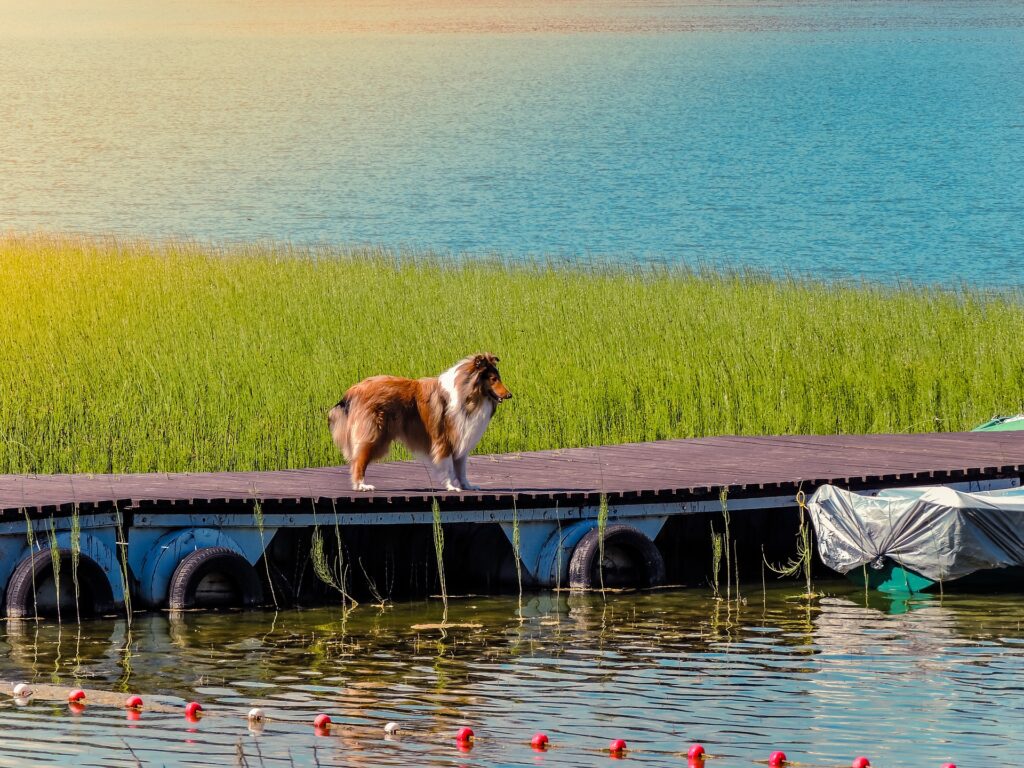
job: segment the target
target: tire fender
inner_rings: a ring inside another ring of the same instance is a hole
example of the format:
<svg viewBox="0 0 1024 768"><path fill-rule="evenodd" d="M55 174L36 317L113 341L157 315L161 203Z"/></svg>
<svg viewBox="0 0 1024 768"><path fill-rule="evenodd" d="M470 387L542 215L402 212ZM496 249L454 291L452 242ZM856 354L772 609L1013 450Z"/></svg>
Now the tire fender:
<svg viewBox="0 0 1024 768"><path fill-rule="evenodd" d="M50 550L28 553L15 567L7 584L5 602L6 614L8 618L25 618L34 615L34 595L36 586L48 569L52 568L53 563ZM93 596L93 604L86 607L89 612L100 614L113 610L115 606L115 598L106 573L95 560L83 552L79 552L79 578L89 579L89 591ZM61 562L72 557L71 549L61 547L58 551Z"/></svg>
<svg viewBox="0 0 1024 768"><path fill-rule="evenodd" d="M604 540L606 546L613 543L618 547L629 551L642 573L641 582L635 585L640 588L658 586L665 581L665 565L663 557L654 542L638 529L629 525L616 523L606 526ZM585 590L594 588L593 577L593 567L600 555L600 542L599 531L596 526L583 535L573 550L569 565L569 585L571 589Z"/></svg>
<svg viewBox="0 0 1024 768"><path fill-rule="evenodd" d="M195 591L204 576L211 572L223 573L232 583L238 592L240 607L253 607L261 604L263 599L263 590L261 581L254 567L239 553L227 547L204 547L188 553L177 565L170 579L167 596L168 607L172 610L185 610L196 606Z"/></svg>

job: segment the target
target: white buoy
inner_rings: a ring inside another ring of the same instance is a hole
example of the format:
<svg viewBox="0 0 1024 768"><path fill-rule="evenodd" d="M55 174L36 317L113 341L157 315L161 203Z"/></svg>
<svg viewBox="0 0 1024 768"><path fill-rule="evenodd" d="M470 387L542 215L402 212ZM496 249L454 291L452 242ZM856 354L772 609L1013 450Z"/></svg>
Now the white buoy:
<svg viewBox="0 0 1024 768"><path fill-rule="evenodd" d="M265 720L265 715L263 710L259 708L252 708L249 712L247 717L250 723L261 723Z"/></svg>
<svg viewBox="0 0 1024 768"><path fill-rule="evenodd" d="M34 691L26 683L17 683L13 689L13 697L18 698L27 699L34 695Z"/></svg>
<svg viewBox="0 0 1024 768"><path fill-rule="evenodd" d="M400 727L398 723L394 722L389 722L384 726L384 730L385 734L390 735L394 735L399 733Z"/></svg>

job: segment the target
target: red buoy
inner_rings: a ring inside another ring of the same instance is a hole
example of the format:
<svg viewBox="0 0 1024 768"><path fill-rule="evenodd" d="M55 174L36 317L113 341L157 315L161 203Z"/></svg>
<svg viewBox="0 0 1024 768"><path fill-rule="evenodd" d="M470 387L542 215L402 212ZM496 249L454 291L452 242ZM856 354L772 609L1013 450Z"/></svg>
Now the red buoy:
<svg viewBox="0 0 1024 768"><path fill-rule="evenodd" d="M549 746L549 739L547 735L541 732L537 732L531 739L531 745L534 750L543 751Z"/></svg>
<svg viewBox="0 0 1024 768"><path fill-rule="evenodd" d="M459 744L469 743L473 741L475 737L474 731L469 727L461 727L456 735L456 742L461 743Z"/></svg>
<svg viewBox="0 0 1024 768"><path fill-rule="evenodd" d="M330 717L326 714L318 714L314 719L313 724L315 728L321 729L325 729L329 727L332 722Z"/></svg>
<svg viewBox="0 0 1024 768"><path fill-rule="evenodd" d="M143 707L143 699L137 695L132 695L127 698L124 703L124 707L129 709L138 710Z"/></svg>
<svg viewBox="0 0 1024 768"><path fill-rule="evenodd" d="M609 743L608 751L613 754L620 754L627 750L627 743L622 739L615 739Z"/></svg>
<svg viewBox="0 0 1024 768"><path fill-rule="evenodd" d="M74 689L68 693L68 702L83 702L86 697L84 690L80 689Z"/></svg>
<svg viewBox="0 0 1024 768"><path fill-rule="evenodd" d="M947 763L943 764L942 768L957 768L955 764L953 763Z"/></svg>
<svg viewBox="0 0 1024 768"><path fill-rule="evenodd" d="M697 743L691 745L688 751L687 755L690 760L701 759L705 756L705 749L701 744Z"/></svg>
<svg viewBox="0 0 1024 768"><path fill-rule="evenodd" d="M863 756L858 756L853 760L852 764L852 768L870 768L870 762L868 758Z"/></svg>
<svg viewBox="0 0 1024 768"><path fill-rule="evenodd" d="M769 762L769 766L772 768L778 768L787 762L787 758L784 752L780 751L775 751L770 755Z"/></svg>
<svg viewBox="0 0 1024 768"><path fill-rule="evenodd" d="M197 702L193 701L185 704L185 716L189 718L197 718L204 708Z"/></svg>

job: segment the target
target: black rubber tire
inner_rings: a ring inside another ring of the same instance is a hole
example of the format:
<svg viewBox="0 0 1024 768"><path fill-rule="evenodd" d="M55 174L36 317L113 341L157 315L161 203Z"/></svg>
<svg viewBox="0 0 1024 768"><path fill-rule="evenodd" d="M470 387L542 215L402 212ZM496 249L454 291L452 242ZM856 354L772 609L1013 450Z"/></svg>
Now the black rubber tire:
<svg viewBox="0 0 1024 768"><path fill-rule="evenodd" d="M185 610L197 607L196 590L203 578L211 573L218 573L224 576L233 586L237 596L237 607L253 607L263 604L263 588L261 580L254 567L238 553L226 547L204 547L189 553L176 566L168 587L168 607L173 610Z"/></svg>
<svg viewBox="0 0 1024 768"><path fill-rule="evenodd" d="M48 550L35 552L34 556L26 556L15 568L7 584L5 603L6 617L11 618L25 618L34 616L35 610L34 590L42 583L52 568L51 554ZM85 554L79 553L79 566L78 571L82 614L95 616L108 613L114 609L113 595L106 575L97 563ZM59 552L62 568L67 567L70 579L71 550L62 548Z"/></svg>
<svg viewBox="0 0 1024 768"><path fill-rule="evenodd" d="M628 554L637 570L636 582L627 586L642 588L658 586L665 581L665 565L663 557L653 541L636 528L623 524L614 524L606 526L604 539L606 552L613 547ZM569 585L571 589L592 589L600 586L600 579L594 575L600 553L599 530L595 528L585 533L574 549L569 564Z"/></svg>

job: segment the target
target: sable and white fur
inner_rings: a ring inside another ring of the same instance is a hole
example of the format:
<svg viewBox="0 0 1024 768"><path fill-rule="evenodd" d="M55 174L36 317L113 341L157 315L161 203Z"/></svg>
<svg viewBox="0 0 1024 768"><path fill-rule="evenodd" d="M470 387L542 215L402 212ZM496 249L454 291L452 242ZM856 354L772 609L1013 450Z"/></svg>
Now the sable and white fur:
<svg viewBox="0 0 1024 768"><path fill-rule="evenodd" d="M389 376L370 377L352 386L328 414L329 427L334 441L351 467L352 488L358 491L374 491L375 487L364 482L367 464L385 456L394 440L402 442L413 454L429 463L447 491L474 490L466 475L467 458L479 442L498 405L513 396L502 382L496 364L500 361L491 354L484 353L464 358L437 377L411 379Z"/></svg>

